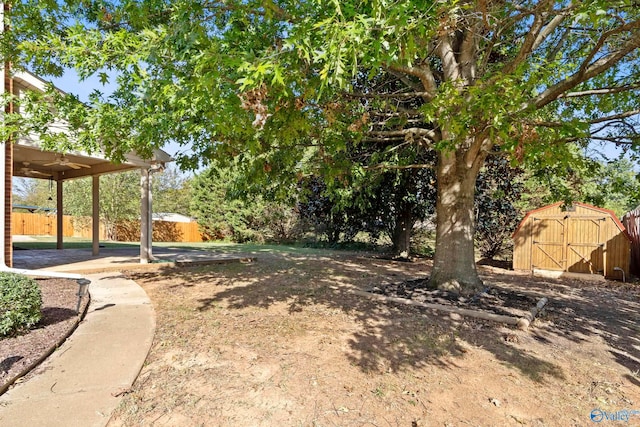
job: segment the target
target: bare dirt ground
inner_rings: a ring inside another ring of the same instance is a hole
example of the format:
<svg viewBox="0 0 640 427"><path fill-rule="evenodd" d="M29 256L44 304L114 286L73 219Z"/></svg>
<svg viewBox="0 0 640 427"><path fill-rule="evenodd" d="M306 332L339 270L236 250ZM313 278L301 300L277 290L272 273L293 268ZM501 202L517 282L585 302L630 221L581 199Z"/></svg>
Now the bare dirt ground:
<svg viewBox="0 0 640 427"><path fill-rule="evenodd" d="M580 426L594 424L589 415L597 408L615 416L629 415L629 425L640 425L640 382L640 291L635 287L614 282L598 283L534 278L491 267L480 267L485 284L495 289L551 299L545 311L528 331L397 304L386 304L349 293L353 289L363 289L429 276L430 261L404 263L353 255L309 256L261 255L255 263L164 270L158 273L129 273L151 296L157 315L157 330L154 343L143 371L110 422L110 426L472 426Z"/></svg>
<svg viewBox="0 0 640 427"><path fill-rule="evenodd" d="M493 267L479 267L488 290L486 296L476 301L452 301L446 295L430 294L420 288L420 280L429 276L430 261L403 263L356 255L322 256L261 255L255 263L163 270L159 272L129 273L150 295L159 318L155 341L144 370L109 425L198 426L467 426L582 426L613 417L627 425L640 425L640 285L632 285L534 278ZM66 334L75 321L77 285L66 281L42 280L44 318L31 333L0 341L1 382L8 380ZM349 293L353 290L372 290L389 295L475 308L502 314L522 314L543 295L551 300L541 316L527 332L493 323L402 305L383 303Z"/></svg>

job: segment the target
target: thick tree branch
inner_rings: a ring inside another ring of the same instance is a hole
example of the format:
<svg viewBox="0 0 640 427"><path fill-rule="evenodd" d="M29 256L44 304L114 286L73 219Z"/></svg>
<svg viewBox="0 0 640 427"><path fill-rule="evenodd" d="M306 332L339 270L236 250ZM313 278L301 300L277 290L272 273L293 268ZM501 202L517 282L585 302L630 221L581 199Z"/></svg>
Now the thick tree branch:
<svg viewBox="0 0 640 427"><path fill-rule="evenodd" d="M546 89L531 102L535 107L540 108L559 98L564 93L570 90L585 81L606 71L618 63L624 57L636 49L640 48L640 36L634 33L630 37L618 50L606 55L592 63L587 65L587 59L583 64L578 71ZM628 30L640 28L640 21L636 21L626 26ZM593 54L588 56L593 59Z"/></svg>
<svg viewBox="0 0 640 427"><path fill-rule="evenodd" d="M421 118L417 118L413 119L402 117L402 123L405 125L419 125L424 123L425 122ZM389 118L373 123L371 123L371 125L379 128L387 128L389 121L393 120L393 118Z"/></svg>
<svg viewBox="0 0 640 427"><path fill-rule="evenodd" d="M545 59L549 62L553 61L561 50L564 48L565 43L569 38L572 32L570 28L566 28L558 42L556 42L554 49L550 49Z"/></svg>
<svg viewBox="0 0 640 427"><path fill-rule="evenodd" d="M536 38L532 46L532 51L535 51L560 25L564 20L567 14L563 13L560 13L553 18L539 33Z"/></svg>
<svg viewBox="0 0 640 427"><path fill-rule="evenodd" d="M444 74L444 78L448 81L455 82L460 79L460 72L453 47L449 36L444 36L439 39L437 47L438 54L442 62L442 66Z"/></svg>
<svg viewBox="0 0 640 427"><path fill-rule="evenodd" d="M485 137L486 131L481 133L475 137L470 145L467 149L465 155L465 161L466 165L470 168L475 167L478 161L483 162L486 155L489 151L493 144L490 138Z"/></svg>
<svg viewBox="0 0 640 427"><path fill-rule="evenodd" d="M476 37L477 31L482 24L481 21L477 21L475 25L465 31L463 35L463 39L460 46L460 51L459 60L462 76L468 84L472 84L476 77L476 68L477 42Z"/></svg>
<svg viewBox="0 0 640 427"><path fill-rule="evenodd" d="M624 135L616 137L607 137L591 136L590 139L596 141L605 142L614 144L618 146L630 145L636 143L640 137L640 136L636 135L630 136ZM577 141L577 139L573 139L568 142L573 142Z"/></svg>
<svg viewBox="0 0 640 427"><path fill-rule="evenodd" d="M417 91L415 92L410 92L388 93L371 94L363 93L345 93L344 96L351 98L380 99L378 98L405 99L403 100L414 98L427 97L432 95L428 92L423 92Z"/></svg>
<svg viewBox="0 0 640 427"><path fill-rule="evenodd" d="M399 112L377 111L371 111L370 116L387 118L398 117L414 117L419 118L417 117L422 117L422 113L421 115L420 112L416 112L412 114L407 112Z"/></svg>
<svg viewBox="0 0 640 427"><path fill-rule="evenodd" d="M410 75L418 78L422 84L426 94L425 98L428 100L432 99L435 95L437 91L437 87L435 79L431 70L427 63L424 63L418 66L405 66L394 64L387 66L388 69L393 72Z"/></svg>
<svg viewBox="0 0 640 427"><path fill-rule="evenodd" d="M591 134L593 135L597 135L601 132L608 128L618 126L622 126L630 129L632 132L637 133L632 125L628 123L623 120L612 120L614 121L605 122L603 125L596 129L591 129Z"/></svg>
<svg viewBox="0 0 640 427"><path fill-rule="evenodd" d="M546 0L540 3L533 12L533 21L521 47L514 59L506 64L505 65L502 70L502 74L510 74L524 61L527 59L533 50L533 47L544 25L544 18L543 9L547 8L550 1Z"/></svg>
<svg viewBox="0 0 640 427"><path fill-rule="evenodd" d="M596 119L590 120L586 123L593 124L602 123L607 121L616 120L627 118L640 114L640 109L635 109L637 110L632 110L625 112L609 116L601 117Z"/></svg>
<svg viewBox="0 0 640 427"><path fill-rule="evenodd" d="M586 71L591 65L592 61L595 57L600 51L610 37L614 35L619 34L626 31L631 31L640 28L640 21L634 21L616 28L609 31L604 32L600 37L583 62L580 68L580 71Z"/></svg>
<svg viewBox="0 0 640 427"><path fill-rule="evenodd" d="M398 130L378 131L371 131L367 132L367 136L380 137L402 137L419 136L428 138L432 140L436 140L437 134L434 130L414 127L412 128L402 129Z"/></svg>
<svg viewBox="0 0 640 427"><path fill-rule="evenodd" d="M636 109L625 112L608 116L600 117L595 119L587 120L581 120L581 123L590 124L596 124L614 120L618 120L627 118L632 117L636 115L640 115L640 109ZM528 124L535 126L547 127L552 128L559 128L565 126L566 122L540 121L529 122Z"/></svg>
<svg viewBox="0 0 640 427"><path fill-rule="evenodd" d="M396 170L419 169L434 169L434 164L418 164L402 165L380 164L376 164L378 165L364 166L363 169L368 170L376 170L383 169Z"/></svg>
<svg viewBox="0 0 640 427"><path fill-rule="evenodd" d="M400 142L404 141L404 138L399 136L394 136L396 137L388 137L386 138L382 137L376 138L366 137L362 139L362 142L369 143L375 143L373 144L382 143L391 143Z"/></svg>
<svg viewBox="0 0 640 427"><path fill-rule="evenodd" d="M565 93L560 95L558 98L565 98L580 97L598 95L602 95L618 93L633 90L640 88L640 83L635 83L637 84L633 84L617 87L612 87L596 89Z"/></svg>
<svg viewBox="0 0 640 427"><path fill-rule="evenodd" d="M424 91L424 86L420 80L415 81L411 79L411 75L403 73L388 69L389 73L394 76L402 82L408 88L414 91L419 92Z"/></svg>

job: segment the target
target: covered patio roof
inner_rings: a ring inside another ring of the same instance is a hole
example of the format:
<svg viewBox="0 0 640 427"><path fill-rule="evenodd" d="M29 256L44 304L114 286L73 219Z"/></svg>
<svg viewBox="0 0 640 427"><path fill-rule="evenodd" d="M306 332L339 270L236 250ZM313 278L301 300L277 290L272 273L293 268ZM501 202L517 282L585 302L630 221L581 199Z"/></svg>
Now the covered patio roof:
<svg viewBox="0 0 640 427"><path fill-rule="evenodd" d="M161 150L154 150L152 159L143 159L134 153L129 153L126 157L126 161L120 164L114 163L107 159L104 153L95 153L89 154L79 151L69 152L65 154L42 150L36 138L22 138L14 142L13 149L13 176L22 177L51 179L58 181L104 174L142 168L149 168L172 161L171 155ZM12 77L14 95L20 97L25 91L32 90L45 92L47 83L43 80L29 72L16 72ZM56 123L60 130L64 131L64 123Z"/></svg>
<svg viewBox="0 0 640 427"><path fill-rule="evenodd" d="M57 181L72 179L142 168L148 168L157 164L161 165L172 160L169 155L159 150L158 156L151 160L143 160L133 155L129 155L126 163L118 164L113 163L99 155L76 152L61 154L43 150L35 143L19 139L13 146L13 176L29 178L41 178L46 179L51 178Z"/></svg>
<svg viewBox="0 0 640 427"><path fill-rule="evenodd" d="M166 163L173 160L170 155L162 150L154 150L151 159L144 159L134 153L128 153L122 163L112 163L103 152L88 153L80 151L61 153L43 150L36 136L22 138L12 142L3 142L4 147L0 151L2 155L0 166L4 166L4 189L5 201L3 206L4 228L4 250L1 264L10 266L12 262L11 225L11 182L13 176L30 178L49 179L56 181L56 203L58 215L57 222L57 249L63 249L63 223L62 219L63 205L63 182L70 179L92 177L93 223L93 256L99 255L99 175L138 169L141 171L140 191L141 209L141 232L140 261L145 264L153 260L151 249L152 224L151 217L151 172L162 171ZM10 76L2 69L5 90L9 90L17 97L21 97L28 91L45 92L47 84L45 81L28 72L16 72ZM51 125L53 131L64 132L68 128L64 122L56 122Z"/></svg>

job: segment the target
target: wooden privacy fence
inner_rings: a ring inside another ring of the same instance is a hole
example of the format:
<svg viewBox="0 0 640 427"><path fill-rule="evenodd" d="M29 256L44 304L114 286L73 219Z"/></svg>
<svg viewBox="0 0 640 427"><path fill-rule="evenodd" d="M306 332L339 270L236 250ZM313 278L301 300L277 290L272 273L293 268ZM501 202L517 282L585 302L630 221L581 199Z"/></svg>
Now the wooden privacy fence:
<svg viewBox="0 0 640 427"><path fill-rule="evenodd" d="M53 236L57 235L57 224L56 215L39 214L31 213L12 212L12 235L42 235ZM74 228L70 216L65 215L63 218L63 225L64 237L70 237L74 236Z"/></svg>
<svg viewBox="0 0 640 427"><path fill-rule="evenodd" d="M157 221L153 221L153 233L152 240L158 242L200 242L204 241L198 227L196 222L183 223L181 222ZM140 221L122 221L116 225L116 234L118 237L118 241L140 241Z"/></svg>
<svg viewBox="0 0 640 427"><path fill-rule="evenodd" d="M56 215L33 213L12 212L12 235L40 235L53 236L57 235L57 226ZM153 240L159 242L203 242L202 236L196 222L183 223L163 221L153 221ZM91 217L75 217L63 215L63 237L78 237L91 239L92 235ZM116 225L116 231L117 241L140 241L140 221L124 221ZM106 227L101 222L100 227L100 240L107 240Z"/></svg>

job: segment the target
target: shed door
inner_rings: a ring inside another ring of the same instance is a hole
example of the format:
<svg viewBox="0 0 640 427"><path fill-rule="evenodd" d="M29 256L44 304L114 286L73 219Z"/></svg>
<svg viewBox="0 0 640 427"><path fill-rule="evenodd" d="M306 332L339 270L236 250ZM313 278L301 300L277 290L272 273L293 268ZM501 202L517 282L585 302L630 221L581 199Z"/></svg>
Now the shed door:
<svg viewBox="0 0 640 427"><path fill-rule="evenodd" d="M565 271L565 222L564 218L535 218L534 216L533 221L532 234L533 238L532 243L532 267L547 270L556 270Z"/></svg>
<svg viewBox="0 0 640 427"><path fill-rule="evenodd" d="M606 217L575 217L567 216L563 218L533 218L534 224L532 231L534 237L532 242L532 268L594 274L602 273L604 269L603 252L604 246L601 242L601 227L606 222Z"/></svg>
<svg viewBox="0 0 640 427"><path fill-rule="evenodd" d="M569 217L566 222L567 226L568 237L566 251L567 267L567 271L579 273L602 274L604 269L603 260L603 243L601 243L601 229L607 219L605 217L587 218L573 218Z"/></svg>

